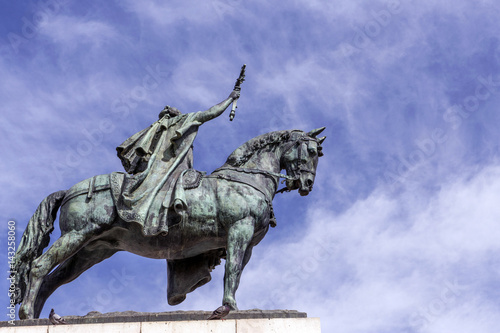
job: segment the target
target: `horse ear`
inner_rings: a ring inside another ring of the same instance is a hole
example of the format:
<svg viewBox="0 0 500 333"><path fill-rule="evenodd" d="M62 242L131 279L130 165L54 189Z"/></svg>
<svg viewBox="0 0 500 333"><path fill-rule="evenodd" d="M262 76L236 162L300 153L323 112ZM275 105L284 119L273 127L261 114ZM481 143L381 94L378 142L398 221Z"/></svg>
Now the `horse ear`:
<svg viewBox="0 0 500 333"><path fill-rule="evenodd" d="M323 131L326 127L320 127L322 128L315 129L311 131L307 134L309 137L313 137L314 138Z"/></svg>
<svg viewBox="0 0 500 333"><path fill-rule="evenodd" d="M318 141L319 144L322 144L326 138L326 136L322 136L324 137L319 138Z"/></svg>

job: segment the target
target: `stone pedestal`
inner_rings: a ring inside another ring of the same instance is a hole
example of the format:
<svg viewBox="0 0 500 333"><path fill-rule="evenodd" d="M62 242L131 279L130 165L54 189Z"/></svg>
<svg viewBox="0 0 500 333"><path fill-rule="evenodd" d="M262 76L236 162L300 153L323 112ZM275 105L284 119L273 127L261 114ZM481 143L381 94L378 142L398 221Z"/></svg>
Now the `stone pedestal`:
<svg viewBox="0 0 500 333"><path fill-rule="evenodd" d="M230 312L226 320L205 320L212 312L196 311L182 311L158 313L145 313L127 312L103 314L93 313L83 317L71 316L64 317L68 325L53 326L45 319L14 321L15 326L5 322L0 322L0 332L13 333L98 333L103 332L118 333L155 333L159 332L186 333L209 333L213 332L228 333L321 333L319 318L307 318L306 314L295 311L283 310L266 311L256 310Z"/></svg>

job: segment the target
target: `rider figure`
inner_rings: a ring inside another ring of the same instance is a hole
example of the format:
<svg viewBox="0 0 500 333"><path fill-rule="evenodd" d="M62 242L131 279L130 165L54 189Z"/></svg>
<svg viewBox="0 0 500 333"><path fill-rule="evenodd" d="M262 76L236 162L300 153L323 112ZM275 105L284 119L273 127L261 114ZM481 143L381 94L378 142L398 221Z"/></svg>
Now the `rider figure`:
<svg viewBox="0 0 500 333"><path fill-rule="evenodd" d="M124 177L122 186L116 179L117 175L113 175L111 181L119 216L127 222L136 222L143 225L143 230L146 235L154 235L168 230L167 213L176 179L185 170L193 167L192 146L200 125L221 115L232 102L240 97L239 89L234 91L223 101L205 111L183 114L176 108L167 106L160 112L158 121L147 128L130 137L117 148L117 153L127 173Z"/></svg>

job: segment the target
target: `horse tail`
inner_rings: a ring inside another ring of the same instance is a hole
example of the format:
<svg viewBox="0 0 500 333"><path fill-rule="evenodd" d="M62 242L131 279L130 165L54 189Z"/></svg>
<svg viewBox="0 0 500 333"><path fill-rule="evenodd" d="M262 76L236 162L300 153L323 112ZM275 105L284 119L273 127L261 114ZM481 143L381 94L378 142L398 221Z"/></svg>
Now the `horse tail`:
<svg viewBox="0 0 500 333"><path fill-rule="evenodd" d="M14 258L14 266L11 270L12 273L10 277L16 286L15 292L11 294L11 298L15 304L20 304L24 297L29 279L29 275L31 270L33 261L37 258L42 255L44 248L50 243L50 234L54 229L54 222L56 218L57 212L65 196L67 191L58 191L47 196L39 205L29 222L24 232Z"/></svg>

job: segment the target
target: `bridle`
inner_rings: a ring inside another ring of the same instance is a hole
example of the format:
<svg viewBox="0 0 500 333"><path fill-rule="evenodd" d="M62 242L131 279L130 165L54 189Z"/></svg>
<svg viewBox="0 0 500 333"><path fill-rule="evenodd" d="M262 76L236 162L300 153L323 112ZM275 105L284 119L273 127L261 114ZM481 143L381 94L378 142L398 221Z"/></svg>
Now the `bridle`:
<svg viewBox="0 0 500 333"><path fill-rule="evenodd" d="M297 158L295 163L291 162L292 163L284 163L288 173L292 174L291 175L290 180L294 181L300 179L301 173L309 173L315 176L317 172L304 168L304 162L302 158L303 153L302 144L311 141L317 142L317 139L306 136L302 136L290 144L287 148L285 148L282 154L282 159L286 154L292 147L297 146ZM287 164L291 165L290 169L287 168ZM283 189L279 191L284 191Z"/></svg>
<svg viewBox="0 0 500 333"><path fill-rule="evenodd" d="M278 183L280 178L285 179L280 183L283 183L288 180L293 182L300 179L302 173L309 173L315 176L316 174L314 171L304 168L302 158L303 152L301 147L303 143L310 141L317 142L317 139L303 135L293 141L282 151L281 158L283 159L287 152L294 147L298 148L297 158L295 163L285 163L284 161L280 161L290 175L283 174L265 170L249 168L244 168L228 166L219 168L213 172L215 173L224 170L236 171L237 172L249 174L262 174L271 177L275 183L276 188L278 188ZM221 175L220 174L215 177L235 181L235 179L230 177ZM292 191L285 187L275 193L275 194ZM255 184L246 184L252 187L256 188ZM256 190L263 193L263 191L259 189ZM291 165L291 169L287 167Z"/></svg>
<svg viewBox="0 0 500 333"><path fill-rule="evenodd" d="M317 139L315 136L325 129L323 128L317 130L309 132L308 135L301 135L297 138L291 140L289 135L286 141L291 142L281 151L280 164L280 168L284 167L290 175L264 170L251 168L243 168L235 166L225 166L217 169L210 175L204 177L211 178L223 179L231 182L235 182L243 184L253 188L262 194L267 204L270 208L271 214L269 225L273 227L277 226L273 211L272 204L272 196L270 199L266 190L259 187L256 183L230 175L231 174L217 173L220 171L226 170L238 173L253 174L261 174L272 179L277 190L279 184L279 179L283 177L282 183L288 180L294 182L300 179L302 173L311 173L314 177L317 173L304 167L304 163L302 159L303 153L302 144L311 141L318 143L317 150L317 157L323 156L321 149L321 143L326 137ZM296 163L294 159L290 163L286 160L286 155L295 145L298 149ZM273 194L275 194L292 191L286 186ZM307 149L309 148L307 144Z"/></svg>

